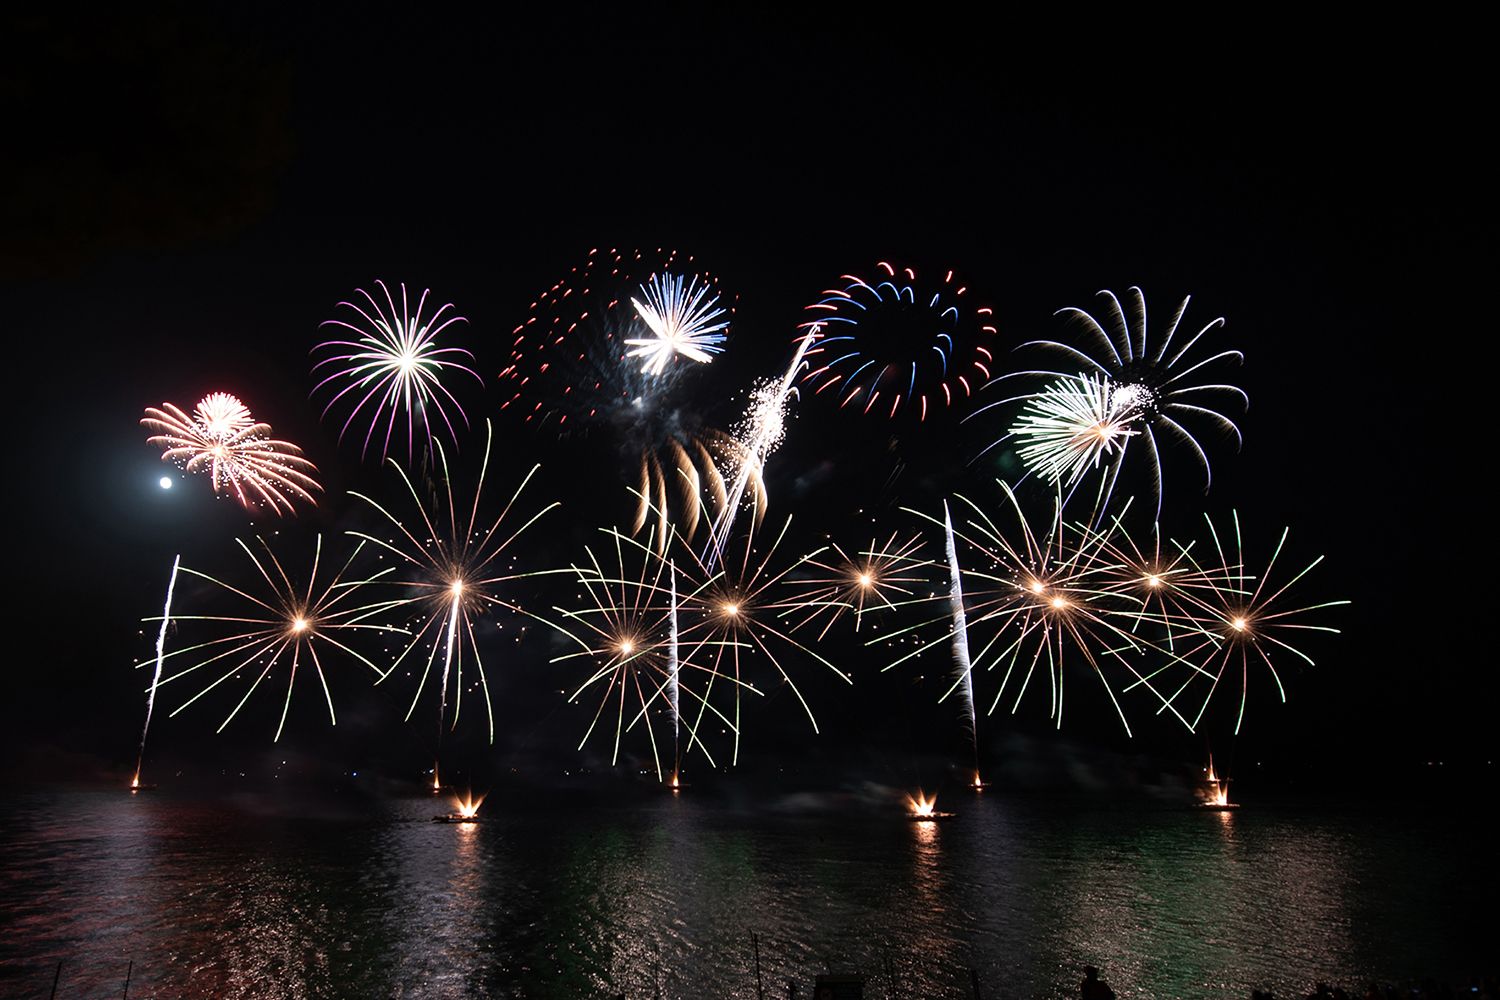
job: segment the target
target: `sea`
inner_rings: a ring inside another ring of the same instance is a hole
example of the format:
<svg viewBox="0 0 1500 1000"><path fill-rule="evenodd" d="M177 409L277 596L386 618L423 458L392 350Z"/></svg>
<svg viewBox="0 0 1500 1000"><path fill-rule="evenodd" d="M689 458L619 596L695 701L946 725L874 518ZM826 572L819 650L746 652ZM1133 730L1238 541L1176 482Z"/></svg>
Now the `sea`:
<svg viewBox="0 0 1500 1000"><path fill-rule="evenodd" d="M947 790L937 803L952 819L913 823L889 789L730 796L641 789L624 794L506 791L489 794L474 825L432 822L452 806L446 795L208 796L110 789L14 792L0 801L0 996L15 998L300 998L304 997L813 998L818 975L862 976L865 999L1076 997L1085 965L1094 965L1120 998L1248 997L1254 988L1300 997L1323 981L1354 989L1430 976L1459 984L1498 965L1493 830L1465 803L1260 802L1215 812L1180 802L1112 802Z"/></svg>

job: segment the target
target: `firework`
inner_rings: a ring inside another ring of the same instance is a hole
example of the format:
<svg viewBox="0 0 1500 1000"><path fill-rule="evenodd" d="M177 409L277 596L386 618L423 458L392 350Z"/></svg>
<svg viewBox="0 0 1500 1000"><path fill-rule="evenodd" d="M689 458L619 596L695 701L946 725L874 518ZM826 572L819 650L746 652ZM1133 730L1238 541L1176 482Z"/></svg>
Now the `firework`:
<svg viewBox="0 0 1500 1000"><path fill-rule="evenodd" d="M1294 644L1308 633L1339 633L1337 629L1308 620L1314 612L1351 603L1344 599L1287 607L1287 593L1324 559L1320 556L1284 582L1275 582L1276 566L1286 544L1289 528L1282 532L1264 572L1253 576L1247 573L1238 512L1232 513L1233 539L1224 538L1210 517L1204 515L1212 542L1212 557L1201 562L1190 553L1191 546L1173 543L1200 585L1181 590L1181 601L1190 608L1197 640L1173 659L1190 667L1187 677L1163 703L1163 710L1169 710L1192 689L1203 693L1190 726L1196 728L1221 684L1228 679L1238 679L1240 691L1235 727L1237 734L1243 722L1252 666L1265 668L1274 680L1281 701L1287 700L1276 658L1290 655L1314 667L1314 660Z"/></svg>
<svg viewBox="0 0 1500 1000"><path fill-rule="evenodd" d="M643 373L659 376L673 359L680 355L700 363L710 363L712 354L720 353L727 337L722 331L729 327L725 309L718 306L718 298L706 283L700 287L697 276L653 275L639 289L644 302L632 297L632 305L651 333L650 337L625 338L627 357L644 357Z"/></svg>
<svg viewBox="0 0 1500 1000"><path fill-rule="evenodd" d="M881 262L872 281L844 274L843 287L826 290L820 300L806 307L813 316L800 328L819 331L817 346L808 354L811 367L803 381L814 386L813 395L828 394L837 398L841 407L854 407L893 418L904 408L922 421L934 407L951 407L956 398L966 397L990 378L992 354L989 343L996 333L990 308L969 309L964 297L968 289L955 283L952 270L939 282L919 282L914 270Z"/></svg>
<svg viewBox="0 0 1500 1000"><path fill-rule="evenodd" d="M836 622L847 614L852 615L855 632L859 632L866 611L892 611L916 597L917 589L927 582L924 570L934 565L918 555L923 545L919 535L902 539L893 534L883 542L872 539L867 548L849 554L836 543L830 543L831 553L804 559L802 571L814 574L804 578L800 572L789 577L789 586L797 588L785 600L790 605L783 616L792 620L791 629L797 631L822 622L816 637L821 642Z"/></svg>
<svg viewBox="0 0 1500 1000"><path fill-rule="evenodd" d="M1120 462L1130 439L1140 433L1131 426L1143 415L1141 397L1134 387L1115 388L1106 378L1093 375L1061 380L1030 397L1010 434L1019 442L1017 452L1026 465L1054 484L1074 485L1085 473L1107 459Z"/></svg>
<svg viewBox="0 0 1500 1000"><path fill-rule="evenodd" d="M314 396L326 386L333 394L322 411L325 418L334 408L352 403L339 435L340 442L356 422L368 422L360 455L364 457L378 440L378 455L386 456L399 425L404 425L408 458L416 459L419 438L429 454L436 439L434 415L455 445L458 439L450 412L468 427L467 416L455 396L443 383L445 375L462 373L483 380L460 359L474 360L466 348L439 346L439 336L453 324L468 321L451 312L452 304L444 304L427 319L422 318L430 290L423 291L413 313L409 307L406 285L402 284L399 310L385 282L377 280L380 300L363 289L356 289L360 301L340 301L336 306L349 309L358 320L330 319L321 324L347 331L357 339L331 340L318 344L312 351L328 353L313 365L314 376L327 369L313 391Z"/></svg>
<svg viewBox="0 0 1500 1000"><path fill-rule="evenodd" d="M977 715L974 696L972 659L970 651L967 619L957 547L949 506L945 499L943 507L944 546L949 576L949 598L953 644L953 654L955 689L960 691L974 749L976 781L979 782Z"/></svg>
<svg viewBox="0 0 1500 1000"><path fill-rule="evenodd" d="M517 571L512 555L514 544L525 531L560 504L555 502L545 505L516 526L511 515L539 467L532 467L492 521L480 518L480 510L492 444L492 428L486 420L485 449L472 501L461 506L456 502L446 454L440 442L434 443L440 482L431 484L434 501L428 505L398 462L389 462L406 488L418 516L409 525L367 494L351 493L383 516L394 533L384 538L358 531L349 533L397 557L401 572L387 581L402 588L405 596L389 602L393 613L406 617L411 640L388 669L381 671L380 682L387 680L416 652L415 660L424 662L406 718L410 719L439 661L437 730L457 727L464 693L463 672L466 656L473 664L487 715L489 739L494 741L494 717L490 689L474 627L482 616L499 611L523 612L509 585L522 578L540 574ZM451 677L454 711L450 720L447 713Z"/></svg>
<svg viewBox="0 0 1500 1000"><path fill-rule="evenodd" d="M1152 641L1132 634L1128 628L1139 614L1139 605L1112 585L1109 534L1065 523L1059 495L1045 524L1034 527L1008 485L1000 483L1014 522L1005 530L985 510L968 498L957 497L966 512L962 527L909 510L954 538L947 609L922 623L889 633L872 643L917 641L915 647L887 666L887 670L932 649L961 640L971 663L956 665L953 682L941 698L971 693L975 673L1001 671L1002 677L987 712L993 712L1015 680L1016 689L1011 711L1016 711L1038 672L1047 675L1050 691L1050 717L1061 727L1068 663L1078 661L1101 682L1127 733L1131 731L1106 666L1124 673L1131 689L1141 685L1156 694L1156 688L1133 659L1161 649ZM933 627L940 632L934 639L915 639L918 634ZM963 568L959 570L958 546L970 551Z"/></svg>
<svg viewBox="0 0 1500 1000"><path fill-rule="evenodd" d="M669 252L596 251L532 303L526 320L513 330L510 359L499 375L503 399L500 409L519 414L527 424L581 436L603 435L616 442L639 487L634 529L639 534L649 523L659 544L669 537L667 519L689 536L726 501L726 487L718 463L733 461L739 445L732 437L705 424L701 410L689 399L702 365L671 364L677 353L705 362L718 351L734 305L725 305L714 278L696 269L692 258Z"/></svg>
<svg viewBox="0 0 1500 1000"><path fill-rule="evenodd" d="M788 368L779 380L764 383L752 391L750 408L738 431L732 465L735 470L733 489L720 509L712 530L705 565L712 568L722 558L725 544L732 531L747 487L753 487L755 494L753 525L758 525L763 517L768 502L764 486L764 465L769 456L781 442L785 434L787 407L795 391L794 382L803 369L806 355L819 334L815 327L802 336Z"/></svg>
<svg viewBox="0 0 1500 1000"><path fill-rule="evenodd" d="M701 582L683 602L689 624L682 629L681 643L685 660L709 667L712 677L728 678L735 687L733 761L738 759L741 731L739 724L743 678L762 661L774 669L776 677L795 695L815 733L819 727L814 712L783 662L782 656L806 657L825 667L846 683L853 684L850 676L778 624L783 612L798 605L786 591L789 574L823 555L823 547L783 565L778 552L792 521L789 517L768 545L759 543L754 529L728 540L711 563L689 551L690 575ZM696 735L704 711L701 705L690 731Z"/></svg>
<svg viewBox="0 0 1500 1000"><path fill-rule="evenodd" d="M1193 351L1205 335L1225 324L1222 317L1212 320L1183 341L1178 341L1178 330L1191 298L1183 298L1158 343L1149 345L1145 298L1139 287L1130 288L1130 316L1114 293L1106 290L1098 293L1110 303L1104 323L1083 309L1068 306L1057 313L1075 319L1083 331L1084 348L1053 340L1030 341L1021 347L1036 347L1059 354L1073 366L1069 371L1023 371L1001 376L995 382L1014 377L1044 377L1063 380L1036 391L985 405L977 413L1023 399L1034 400L1033 418L1044 421L1041 425L1025 420L985 449L994 448L1017 433L1032 446L1027 463L1056 480L1109 458L1103 497L1105 505L1119 475L1132 431L1141 435L1160 516L1162 489L1161 434L1186 445L1203 469L1206 490L1213 480L1209 459L1193 428L1203 424L1241 441L1239 427L1222 409L1220 400L1236 399L1248 407L1248 395L1238 386L1201 380L1220 362L1244 360L1241 351L1226 350L1206 355ZM1093 403L1065 400L1080 380L1094 385ZM1089 427L1107 428L1106 441L1090 440ZM1068 444L1069 427L1080 434Z"/></svg>
<svg viewBox="0 0 1500 1000"><path fill-rule="evenodd" d="M611 529L602 529L607 541L599 552L586 546L584 564L571 567L585 603L575 609L553 608L561 620L550 623L578 648L553 658L552 663L587 662L588 674L568 698L571 703L593 694L599 704L578 746L581 750L603 723L613 722L612 764L617 762L622 739L639 728L645 731L659 780L667 780L661 759L665 737L658 739L656 718L665 713L671 731L673 779L679 774L683 752L679 739L684 723L681 703L685 695L695 721L688 721L689 751L696 745L713 767L716 760L697 730L703 718L737 730L737 723L714 701L732 687L760 694L748 681L725 682L703 655L712 643L694 643L693 655L684 655L680 625L685 603L692 609L705 584L701 581L685 592L678 591L679 575L672 559L662 557L660 546Z"/></svg>
<svg viewBox="0 0 1500 1000"><path fill-rule="evenodd" d="M159 408L148 407L139 424L155 433L147 441L163 450L162 458L192 473L207 473L215 493L231 495L246 509L267 509L278 515L293 512L294 498L316 504L311 491L323 489L313 477L317 469L292 443L271 438L271 425L255 421L243 403L228 393L212 393L199 402L191 416L169 402Z"/></svg>
<svg viewBox="0 0 1500 1000"><path fill-rule="evenodd" d="M205 580L234 606L219 613L181 614L165 609L161 622L169 617L185 630L208 629L216 634L135 666L172 661L174 668L185 662L190 664L159 680L159 686L212 678L170 714L174 716L227 682L254 678L217 730L222 731L235 717L261 684L280 667L287 667L286 691L275 737L278 741L286 721L298 672L310 664L319 679L332 723L336 721L325 661L332 653L332 663L345 656L379 675L379 667L349 644L367 633L387 634L403 630L369 621L391 606L391 601L359 603L364 588L390 570L350 580L350 570L363 545L357 546L335 573L320 582L322 535L316 538L311 569L303 585L296 582L263 538L256 538L257 548L235 540L257 570L250 584L240 587L182 565L180 572Z"/></svg>
<svg viewBox="0 0 1500 1000"><path fill-rule="evenodd" d="M788 668L794 658L809 658L851 683L849 676L799 640L780 620L805 606L790 590L789 575L823 556L822 548L785 564L779 554L790 520L767 546L759 545L753 531L734 538L728 559L711 564L675 532L664 546L609 530L611 560L589 552L585 566L573 569L588 602L582 608L554 610L561 620L549 623L571 637L577 648L558 660L588 659L589 675L573 695L575 700L591 689L601 693L600 706L583 741L612 713L616 755L623 735L644 724L660 772L660 757L651 712L665 713L687 738L682 756L698 748L713 765L716 761L706 742L710 727L719 726L733 737L731 762L737 762L742 733L741 716L743 694L760 695L769 690L752 676L768 666L776 679L794 694L816 732L816 718Z"/></svg>
<svg viewBox="0 0 1500 1000"><path fill-rule="evenodd" d="M139 788L145 748L151 722L157 690L161 677L168 626L171 619L171 608L173 595L180 565L180 555L175 556L165 597L164 606L155 646L156 654L152 680L147 697L146 714L139 748L137 765L132 782L132 789Z"/></svg>

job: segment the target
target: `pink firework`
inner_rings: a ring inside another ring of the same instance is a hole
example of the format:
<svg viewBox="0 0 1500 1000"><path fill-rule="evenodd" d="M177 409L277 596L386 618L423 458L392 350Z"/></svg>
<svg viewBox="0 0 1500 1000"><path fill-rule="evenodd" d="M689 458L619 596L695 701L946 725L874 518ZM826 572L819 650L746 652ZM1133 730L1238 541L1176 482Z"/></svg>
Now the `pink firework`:
<svg viewBox="0 0 1500 1000"><path fill-rule="evenodd" d="M442 384L443 375L452 372L466 373L482 383L480 376L457 358L473 359L472 353L461 347L438 347L438 337L451 325L468 320L451 312L452 303L442 305L429 319L422 318L430 290L423 290L414 312L410 311L405 284L401 285L401 305L398 309L385 282L377 280L381 301L363 289L355 290L364 301L341 301L337 305L353 311L359 323L334 318L321 324L349 331L356 339L327 341L315 346L314 353L325 351L329 354L313 365L314 375L326 367L329 371L313 389L315 395L326 386L336 391L323 410L324 417L337 406L353 403L340 431L340 441L355 423L369 420L361 455L368 455L372 442L379 441L379 457L386 457L399 425L404 425L408 458L416 458L418 438L425 439L425 452L432 453L435 421L445 428L449 438L458 444L450 409L467 428L468 418L455 396Z"/></svg>
<svg viewBox="0 0 1500 1000"><path fill-rule="evenodd" d="M163 449L163 460L174 463L189 473L208 473L215 493L230 495L249 510L268 509L277 515L294 512L293 499L316 503L311 491L323 489L312 476L317 470L294 443L273 439L271 425L255 421L247 407L238 398L226 393L212 393L199 402L191 416L169 402L160 408L148 407L140 425L155 432L147 442Z"/></svg>

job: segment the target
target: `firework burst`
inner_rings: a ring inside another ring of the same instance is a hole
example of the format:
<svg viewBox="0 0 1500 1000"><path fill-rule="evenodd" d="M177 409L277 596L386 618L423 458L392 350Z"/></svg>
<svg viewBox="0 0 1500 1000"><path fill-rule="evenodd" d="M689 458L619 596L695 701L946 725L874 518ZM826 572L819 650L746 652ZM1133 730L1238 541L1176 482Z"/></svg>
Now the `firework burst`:
<svg viewBox="0 0 1500 1000"><path fill-rule="evenodd" d="M1139 602L1112 586L1115 567L1108 548L1109 534L1065 523L1059 496L1045 525L1033 525L1008 485L1001 483L1011 518L1007 529L974 501L958 496L960 524L955 525L946 510L942 520L906 509L952 537L950 544L950 592L931 599L949 605L924 622L888 633L870 643L912 643L914 647L887 666L888 670L930 650L962 643L964 661L942 699L955 695L973 697L973 676L998 671L1002 677L985 714L993 713L1015 681L1011 712L1017 711L1036 674L1046 674L1050 692L1049 716L1061 727L1068 665L1077 662L1100 681L1128 734L1130 729L1110 674L1123 674L1129 690L1139 686L1157 692L1150 678L1142 675L1134 659L1160 647L1128 630L1140 612ZM967 552L963 560L958 557L959 546Z"/></svg>
<svg viewBox="0 0 1500 1000"><path fill-rule="evenodd" d="M651 337L625 338L624 343L630 349L625 356L646 358L641 369L647 374L659 376L676 357L683 356L700 363L710 363L712 354L721 353L729 322L726 309L718 306L718 297L706 282L700 286L698 276L653 275L640 288L641 299L631 299L637 314L649 329Z"/></svg>
<svg viewBox="0 0 1500 1000"><path fill-rule="evenodd" d="M274 514L292 513L295 498L315 505L312 491L323 489L312 476L317 470L296 445L271 437L271 425L255 421L245 405L228 393L212 393L197 404L191 417L172 403L147 408L139 424L155 433L147 441L163 450L162 459L177 465L189 473L207 473L215 493L232 496L248 510L270 510Z"/></svg>
<svg viewBox="0 0 1500 1000"><path fill-rule="evenodd" d="M1050 482L1073 486L1089 469L1097 469L1104 460L1121 461L1130 439L1140 433L1131 426L1142 416L1142 397L1138 391L1118 391L1101 376L1082 376L1075 379L1063 379L1029 398L1011 433L1018 442L1017 450L1024 463Z"/></svg>
<svg viewBox="0 0 1500 1000"><path fill-rule="evenodd" d="M880 262L872 280L844 274L842 287L825 290L819 300L806 308L812 315L800 328L819 332L816 346L809 353L810 369L803 378L817 396L826 393L837 398L840 405L895 418L903 408L923 421L933 407L952 407L956 398L966 397L990 378L992 354L989 344L996 333L990 308L968 309L965 287L955 283L952 270L939 282L919 282L915 270Z"/></svg>
<svg viewBox="0 0 1500 1000"><path fill-rule="evenodd" d="M1232 513L1233 538L1225 538L1208 515L1204 515L1212 542L1211 557L1200 562L1185 545L1173 543L1197 585L1180 591L1180 599L1191 616L1197 642L1178 641L1183 648L1173 661L1189 665L1188 676L1164 702L1161 710L1174 710L1179 698L1188 699L1190 690L1203 692L1190 726L1195 730L1222 683L1237 680L1240 687L1235 729L1238 734L1244 718L1252 667L1266 669L1274 679L1281 702L1287 697L1276 660L1289 655L1315 667L1313 659L1297 645L1310 633L1339 633L1337 629L1309 620L1315 612L1351 603L1345 599L1307 604L1286 600L1288 593L1324 560L1322 555L1283 582L1273 582L1290 530L1284 529L1263 572L1252 576L1247 572L1238 512Z"/></svg>
<svg viewBox="0 0 1500 1000"><path fill-rule="evenodd" d="M1163 493L1160 436L1183 443L1203 469L1206 491L1212 482L1210 459L1193 428L1207 426L1242 442L1239 426L1222 409L1225 399L1248 406L1248 395L1238 386L1202 379L1223 362L1244 360L1241 351L1227 350L1209 354L1194 350L1205 336L1225 323L1218 317L1183 339L1177 334L1191 297L1183 298L1156 345L1149 344L1145 294L1137 287L1131 287L1129 313L1112 291L1098 293L1108 304L1104 322L1079 307L1066 307L1056 314L1075 320L1083 334L1081 347L1055 340L1029 341L1020 347L1035 347L1057 354L1074 366L1071 371L1023 371L1000 376L995 382L1015 377L1062 378L1036 391L985 405L970 416L1023 399L1033 400L1043 414L1052 409L1059 425L1037 425L1024 419L1008 433L987 447L986 452L1018 434L1033 446L1026 457L1029 465L1056 480L1109 457L1101 495L1106 506L1124 462L1129 436L1122 433L1126 425L1141 436L1159 517ZM1095 404L1069 407L1059 402L1079 380L1094 384ZM1117 448L1089 448L1087 428L1100 423L1117 431L1109 436ZM1071 444L1067 443L1068 424L1084 433ZM1049 426L1056 426L1057 434L1050 438L1037 436Z"/></svg>
<svg viewBox="0 0 1500 1000"><path fill-rule="evenodd" d="M568 637L577 649L553 658L552 663L587 662L589 674L569 697L571 703L593 694L599 704L579 745L580 751L603 723L613 722L612 764L617 762L622 739L639 728L645 731L659 780L666 780L662 754L670 745L672 777L679 773L682 759L683 701L689 706L688 749L697 746L712 767L716 763L693 720L706 720L737 730L737 723L711 699L723 696L733 686L758 695L759 691L747 682L728 681L698 659L684 654L681 632L686 609L694 606L703 583L694 584L678 574L674 561L660 555L663 547L610 529L601 529L607 540L599 552L586 546L584 564L571 567L581 591L582 605L574 609L554 608L561 621L548 623ZM693 646L699 655L708 643ZM671 730L658 736L659 725Z"/></svg>
<svg viewBox="0 0 1500 1000"><path fill-rule="evenodd" d="M318 679L327 704L331 724L336 721L327 668L345 657L380 675L380 670L369 658L349 645L362 635L399 633L405 630L370 621L391 607L392 601L362 602L365 587L391 571L385 570L351 580L350 569L363 546L358 544L336 572L321 580L322 537L316 537L312 565L304 583L296 582L263 538L254 547L236 540L257 571L249 584L241 587L182 565L177 571L209 582L233 606L220 613L190 614L164 612L184 630L209 629L217 634L135 665L139 668L171 661L174 668L185 662L190 664L154 682L154 690L208 678L207 682L170 714L174 716L222 685L251 678L249 686L217 729L223 731L263 682L281 667L287 670L285 695L275 737L278 741L288 715L298 673L311 667Z"/></svg>
<svg viewBox="0 0 1500 1000"><path fill-rule="evenodd" d="M390 461L411 499L417 515L409 524L368 495L351 493L383 516L394 533L386 538L355 531L350 534L395 556L401 571L387 582L402 587L404 596L388 603L392 613L405 616L412 639L378 680L386 681L411 657L422 664L407 719L411 718L433 672L438 671L438 727L456 728L461 711L465 660L472 663L486 712L490 742L494 741L494 716L490 690L476 635L476 621L499 610L524 613L510 585L523 578L542 574L516 570L512 553L519 536L560 503L548 503L516 525L512 513L538 469L533 466L493 520L479 516L492 443L492 429L486 420L485 451L471 503L456 503L446 455L439 441L435 446L440 483L432 483L432 503L424 503L423 496L398 463ZM454 711L448 719L450 680Z"/></svg>
<svg viewBox="0 0 1500 1000"><path fill-rule="evenodd" d="M423 290L414 312L410 309L406 286L402 283L399 310L385 282L377 280L379 299L362 289L355 289L361 300L336 303L352 312L357 320L331 319L321 324L345 330L357 339L330 340L317 345L312 352L328 354L312 366L314 375L327 371L313 389L314 396L326 387L333 394L322 411L325 417L337 407L352 404L339 433L340 442L357 421L369 421L360 454L363 458L377 440L379 456L386 456L399 425L404 429L408 458L417 458L419 438L430 454L438 423L456 445L457 435L450 412L467 427L468 422L462 406L442 381L446 374L462 373L484 381L460 359L474 360L466 348L439 346L439 336L453 324L468 321L451 312L452 304L445 304L428 318L422 317L430 290Z"/></svg>
<svg viewBox="0 0 1500 1000"><path fill-rule="evenodd" d="M737 763L741 736L740 725L741 691L746 689L745 678L762 663L769 664L782 684L793 693L816 733L819 729L815 714L781 657L807 657L829 670L846 683L853 683L850 675L798 639L779 622L784 611L800 606L786 590L789 574L827 551L824 547L784 564L778 554L791 522L790 516L768 545L759 542L754 529L730 538L711 563L686 550L690 577L700 582L684 605L689 611L681 640L684 658L709 668L712 677L723 677L734 684L734 759ZM691 729L696 734L704 712L701 707Z"/></svg>
<svg viewBox="0 0 1500 1000"><path fill-rule="evenodd" d="M700 408L690 405L689 396L703 364L673 364L678 355L705 362L718 352L735 307L722 297L714 278L696 269L693 259L674 252L597 250L532 303L526 320L513 330L510 361L499 374L503 410L519 415L528 425L553 429L562 435L606 435L618 444L639 488L633 529L639 533L649 525L659 544L669 537L667 518L690 537L725 502L726 488L717 463L732 460L738 446L731 436L704 423Z"/></svg>
<svg viewBox="0 0 1500 1000"><path fill-rule="evenodd" d="M830 542L828 552L805 559L800 570L789 577L788 585L792 592L787 599L789 606L782 616L791 621L791 631L818 626L817 639L821 642L836 622L847 614L853 617L854 631L859 632L866 611L893 611L916 598L919 589L930 583L928 571L935 565L920 555L923 545L920 535L902 538L894 533L883 542L872 539L867 547L850 554L836 543Z"/></svg>

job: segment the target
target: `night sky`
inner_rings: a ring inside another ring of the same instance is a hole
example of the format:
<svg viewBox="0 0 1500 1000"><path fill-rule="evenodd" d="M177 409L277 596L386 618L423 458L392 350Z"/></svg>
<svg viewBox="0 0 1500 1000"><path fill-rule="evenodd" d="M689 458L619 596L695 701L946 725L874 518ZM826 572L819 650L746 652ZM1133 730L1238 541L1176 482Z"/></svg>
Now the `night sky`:
<svg viewBox="0 0 1500 1000"><path fill-rule="evenodd" d="M1405 37L1400 51L1328 37L1289 42L1257 32L1161 47L953 23L608 14L416 22L405 8L364 7L348 14L206 14L183 4L146 21L8 15L0 89L7 126L0 261L14 392L7 478L9 614L0 774L97 777L129 771L143 711L140 618L157 612L171 559L237 573L232 539L278 528L288 540L341 532L359 520L346 489L390 490L392 479L318 419L307 355L336 302L380 276L457 303L486 385L466 387L470 416L492 415L510 473L542 461L544 488L565 510L528 550L539 564L566 564L601 525L624 522L632 507L614 445L602 439L560 442L495 412L510 333L532 300L595 247L673 247L696 256L738 300L732 339L712 375L739 388L784 366L803 307L841 274L888 258L931 271L953 267L995 312L1001 348L1059 330L1052 311L1137 283L1158 318L1191 292L1190 319L1228 318L1219 343L1245 350L1245 449L1216 442L1214 491L1204 499L1187 455L1169 458L1166 520L1184 530L1235 507L1265 543L1288 524L1297 558L1328 554L1308 592L1355 602L1327 616L1345 635L1310 643L1317 669L1289 668L1287 706L1261 676L1238 742L1222 709L1207 733L1244 773L1258 760L1277 772L1431 773L1427 761L1470 770L1495 757L1493 658L1479 641L1492 515L1488 448L1471 442L1468 395L1486 393L1491 279L1477 263L1492 203L1475 143L1478 70ZM928 505L948 490L996 496L971 456L989 439L944 417L920 427L843 414L809 400L770 465L772 516L794 513L799 533L860 544L868 515L899 525L898 504ZM826 731L815 739L789 696L750 706L743 759L752 767L795 760L906 781L906 759L963 757L953 715L917 668L879 674L872 656L850 692L806 664L798 669ZM367 762L399 775L424 767L432 737L400 722L406 693L372 693L351 672L338 687L341 725L330 732L311 688L300 693L281 745L268 746L280 701L273 695L217 738L222 703L155 724L152 755L207 768L293 758L331 773ZM194 479L161 492L162 464L137 422L145 405L190 405L211 390L233 391L319 465L327 500L284 524L256 521ZM587 710L563 707L545 645L534 642L490 657L500 731L494 750L460 739L453 752L477 772L596 764L605 744L574 754ZM1193 762L1205 743L1135 704L1136 738L1127 745L1096 683L1076 677L1063 733L1051 733L1043 698L985 723L987 755L1133 752ZM706 381L703 402L723 427L734 408Z"/></svg>

